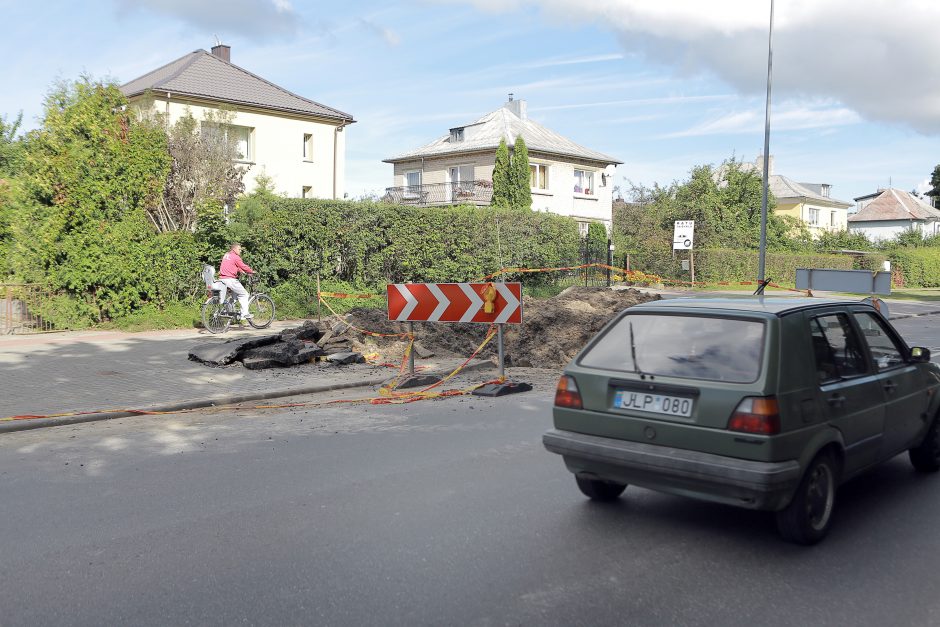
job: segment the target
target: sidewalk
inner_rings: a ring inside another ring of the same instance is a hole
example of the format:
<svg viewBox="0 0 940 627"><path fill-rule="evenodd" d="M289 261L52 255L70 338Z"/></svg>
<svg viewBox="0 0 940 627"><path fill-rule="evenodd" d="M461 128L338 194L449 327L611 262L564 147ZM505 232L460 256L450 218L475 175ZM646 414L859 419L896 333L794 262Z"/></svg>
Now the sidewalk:
<svg viewBox="0 0 940 627"><path fill-rule="evenodd" d="M196 329L132 333L101 331L68 332L25 336L0 336L0 418L19 415L45 415L69 412L111 412L115 410L164 408L240 401L255 398L285 396L345 387L368 386L375 387L397 374L394 368L361 364L339 367L328 364L306 364L288 368L251 371L239 365L215 368L188 360L188 352L195 345L207 342L221 342L238 337L269 334L299 324L294 321L274 323L270 329L233 331L218 337ZM75 418L0 421L0 432L74 422ZM453 371L464 359L431 359L418 362L434 372Z"/></svg>

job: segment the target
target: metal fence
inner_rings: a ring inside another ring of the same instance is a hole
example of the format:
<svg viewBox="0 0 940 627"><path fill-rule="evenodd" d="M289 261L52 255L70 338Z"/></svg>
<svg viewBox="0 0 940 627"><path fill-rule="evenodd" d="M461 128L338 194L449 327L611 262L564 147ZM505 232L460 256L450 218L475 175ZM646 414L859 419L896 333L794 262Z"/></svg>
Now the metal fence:
<svg viewBox="0 0 940 627"><path fill-rule="evenodd" d="M0 335L41 333L59 330L41 316L38 312L47 310L52 295L48 290L37 284L0 284Z"/></svg>
<svg viewBox="0 0 940 627"><path fill-rule="evenodd" d="M479 180L446 183L415 185L387 188L383 201L399 204L424 206L468 204L483 205L490 205L493 190L491 181Z"/></svg>

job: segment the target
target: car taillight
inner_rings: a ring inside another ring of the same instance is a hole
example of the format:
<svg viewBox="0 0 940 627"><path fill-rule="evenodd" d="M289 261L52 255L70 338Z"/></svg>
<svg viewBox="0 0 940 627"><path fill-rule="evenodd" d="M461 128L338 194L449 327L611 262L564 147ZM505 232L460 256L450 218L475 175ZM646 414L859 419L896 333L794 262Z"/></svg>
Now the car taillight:
<svg viewBox="0 0 940 627"><path fill-rule="evenodd" d="M578 387L573 377L564 374L559 380L556 390L556 394L554 402L555 406L578 409L582 409L582 401Z"/></svg>
<svg viewBox="0 0 940 627"><path fill-rule="evenodd" d="M775 397L748 397L741 401L730 418L728 424L728 430L742 432L769 435L780 433L780 419L777 401Z"/></svg>

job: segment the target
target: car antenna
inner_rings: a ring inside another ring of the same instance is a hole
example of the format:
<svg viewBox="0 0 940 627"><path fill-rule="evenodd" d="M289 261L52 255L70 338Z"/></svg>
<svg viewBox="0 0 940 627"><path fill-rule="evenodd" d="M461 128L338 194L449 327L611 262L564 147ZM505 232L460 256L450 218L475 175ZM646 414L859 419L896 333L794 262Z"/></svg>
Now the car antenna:
<svg viewBox="0 0 940 627"><path fill-rule="evenodd" d="M772 280L771 278L766 278L765 280L759 281L759 285L753 294L754 295L759 295L764 296L764 291L766 287Z"/></svg>

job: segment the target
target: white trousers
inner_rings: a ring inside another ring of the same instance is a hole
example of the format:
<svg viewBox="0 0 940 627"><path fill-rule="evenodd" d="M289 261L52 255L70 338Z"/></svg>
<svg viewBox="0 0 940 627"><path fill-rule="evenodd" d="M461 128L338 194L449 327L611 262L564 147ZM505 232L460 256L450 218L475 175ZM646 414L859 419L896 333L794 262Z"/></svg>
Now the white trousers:
<svg viewBox="0 0 940 627"><path fill-rule="evenodd" d="M238 279L232 278L221 278L220 281L237 296L241 314L244 317L248 312L248 307L249 295L248 293Z"/></svg>

